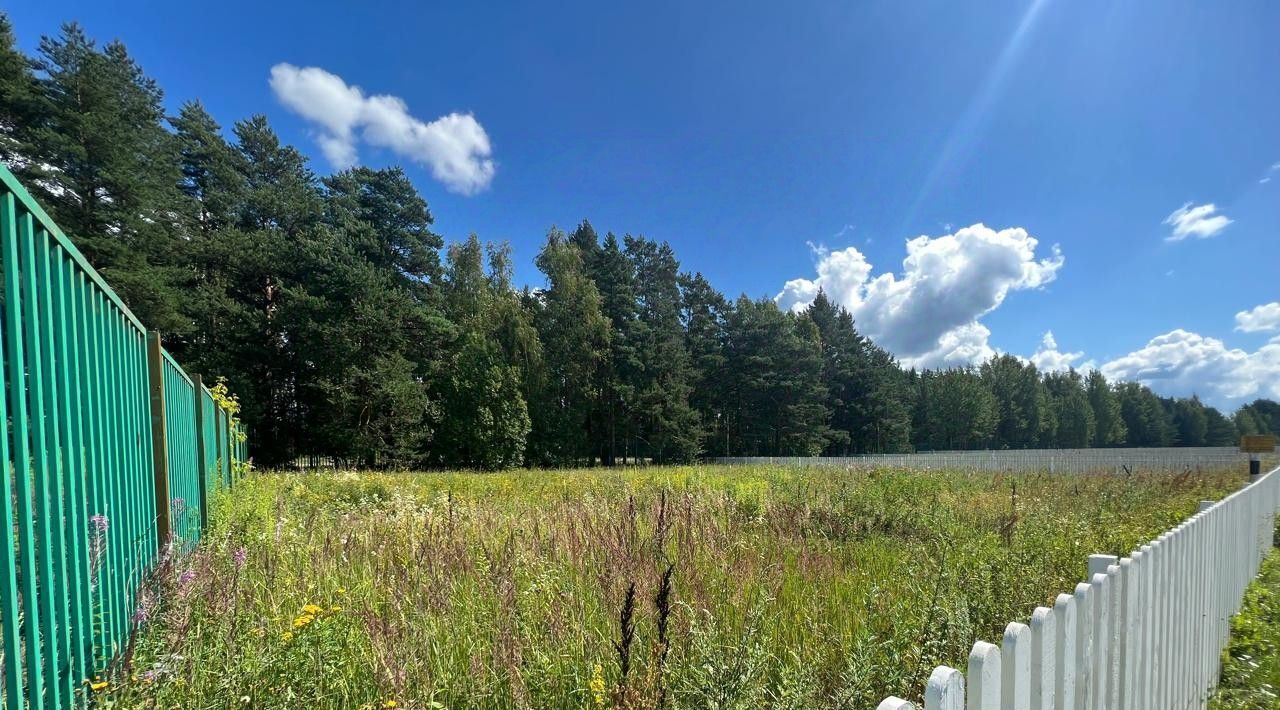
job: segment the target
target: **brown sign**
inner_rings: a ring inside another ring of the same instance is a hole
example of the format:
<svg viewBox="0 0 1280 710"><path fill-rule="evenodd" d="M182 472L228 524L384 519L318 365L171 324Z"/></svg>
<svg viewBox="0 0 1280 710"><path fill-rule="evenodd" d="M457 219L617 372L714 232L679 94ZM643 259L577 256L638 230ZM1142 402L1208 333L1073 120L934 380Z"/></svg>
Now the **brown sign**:
<svg viewBox="0 0 1280 710"><path fill-rule="evenodd" d="M1240 444L1240 451L1246 453L1271 453L1275 450L1276 444L1276 435L1267 434L1265 435L1246 435L1241 437Z"/></svg>

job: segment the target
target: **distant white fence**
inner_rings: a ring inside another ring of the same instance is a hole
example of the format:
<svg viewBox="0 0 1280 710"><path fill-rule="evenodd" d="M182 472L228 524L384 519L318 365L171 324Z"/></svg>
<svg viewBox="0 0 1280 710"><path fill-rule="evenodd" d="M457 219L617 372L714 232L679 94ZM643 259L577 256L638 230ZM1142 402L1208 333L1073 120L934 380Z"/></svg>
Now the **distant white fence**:
<svg viewBox="0 0 1280 710"><path fill-rule="evenodd" d="M1280 504L1280 471L1279 467L1221 501L1201 503L1201 512L1122 559L1098 554L1088 558L1088 579L1071 592L1058 595L1052 608L1037 608L1027 623L1009 623L1000 646L978 641L969 655L967 673L941 665L932 672L924 694L924 710L1078 710L1100 708L1151 710L1203 708L1218 679L1220 654L1227 641L1231 617L1238 611L1245 590L1272 544L1276 509ZM914 704L893 696L880 703L879 710L913 710Z"/></svg>
<svg viewBox="0 0 1280 710"><path fill-rule="evenodd" d="M1169 447L1165 448L1118 448L952 451L899 454L872 454L844 457L722 457L714 460L719 464L774 464L853 467L857 468L896 467L920 469L946 469L972 471L1045 471L1059 473L1166 471L1178 471L1239 465L1245 467L1249 455L1240 453L1236 447Z"/></svg>

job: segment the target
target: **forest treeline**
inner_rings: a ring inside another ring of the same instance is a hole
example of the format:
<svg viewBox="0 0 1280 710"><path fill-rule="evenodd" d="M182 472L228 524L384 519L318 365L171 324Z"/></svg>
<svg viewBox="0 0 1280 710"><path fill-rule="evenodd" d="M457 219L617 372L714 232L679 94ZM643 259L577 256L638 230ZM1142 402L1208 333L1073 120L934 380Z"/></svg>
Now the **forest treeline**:
<svg viewBox="0 0 1280 710"><path fill-rule="evenodd" d="M568 233L552 227L535 262L546 280L540 289L514 286L510 248L473 237L447 245L434 231L427 203L399 168L353 168L322 177L258 115L223 129L197 101L167 116L161 90L117 41L99 47L74 23L40 42L36 57L19 51L8 19L0 19L0 156L144 323L162 333L167 348L192 372L224 377L241 401L255 460L273 466L303 455L333 456L356 465L494 468L648 460L670 462L719 455L800 455L980 448L1233 445L1241 433L1280 432L1280 404L1261 399L1227 416L1195 398L1164 399L1138 383L1108 383L1100 372L1046 372L1007 354L976 367L920 372L906 369L860 333L848 312L821 294L803 313L783 312L771 298L727 298L701 275L684 271L669 244L631 235L599 234L585 221Z"/></svg>

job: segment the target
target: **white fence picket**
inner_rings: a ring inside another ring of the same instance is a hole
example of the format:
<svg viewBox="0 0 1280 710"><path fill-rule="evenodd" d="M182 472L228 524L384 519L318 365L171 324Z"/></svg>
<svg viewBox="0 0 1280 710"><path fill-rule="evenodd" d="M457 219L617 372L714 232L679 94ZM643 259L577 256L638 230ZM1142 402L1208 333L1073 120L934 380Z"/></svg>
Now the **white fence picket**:
<svg viewBox="0 0 1280 710"><path fill-rule="evenodd" d="M1031 699L1032 632L1028 626L1012 621L1006 627L1001 648L1002 698L1002 709L1007 710L1030 710Z"/></svg>
<svg viewBox="0 0 1280 710"><path fill-rule="evenodd" d="M973 646L969 656L967 677L968 681L966 710L1001 710L1002 698L1002 680L1001 653L999 647L986 642L978 641Z"/></svg>
<svg viewBox="0 0 1280 710"><path fill-rule="evenodd" d="M1044 607L1037 607L1033 612L1030 623L1031 639L1031 669L1030 707L1034 710L1054 710L1056 667L1057 622L1055 610Z"/></svg>
<svg viewBox="0 0 1280 710"><path fill-rule="evenodd" d="M1109 696L1108 683L1111 673L1110 661L1113 642L1111 615L1113 605L1111 581L1107 574L1093 574L1090 582L1092 599L1092 636L1094 640L1094 649L1091 672L1092 680L1091 696L1094 708L1106 708Z"/></svg>
<svg viewBox="0 0 1280 710"><path fill-rule="evenodd" d="M951 451L922 452L905 454L865 454L842 457L769 457L765 456L721 457L714 459L716 463L824 466L838 466L854 468L899 467L972 471L1048 471L1054 474L1096 472L1123 474L1138 472L1174 472L1244 465L1248 454L1241 454L1236 447L1167 447L1163 448L1123 448Z"/></svg>
<svg viewBox="0 0 1280 710"><path fill-rule="evenodd" d="M1054 687L1054 701L1053 710L1075 710L1076 674L1077 611L1075 598L1068 594L1059 594L1055 600L1055 655L1056 661Z"/></svg>
<svg viewBox="0 0 1280 710"><path fill-rule="evenodd" d="M958 670L944 666L938 666L932 673L927 683L925 697L925 710L965 710L965 693L964 678Z"/></svg>
<svg viewBox="0 0 1280 710"><path fill-rule="evenodd" d="M1074 592L1077 622L1076 627L1077 634L1075 648L1075 706L1076 710L1092 710L1094 697L1093 690L1093 602L1091 585L1084 583L1078 583Z"/></svg>

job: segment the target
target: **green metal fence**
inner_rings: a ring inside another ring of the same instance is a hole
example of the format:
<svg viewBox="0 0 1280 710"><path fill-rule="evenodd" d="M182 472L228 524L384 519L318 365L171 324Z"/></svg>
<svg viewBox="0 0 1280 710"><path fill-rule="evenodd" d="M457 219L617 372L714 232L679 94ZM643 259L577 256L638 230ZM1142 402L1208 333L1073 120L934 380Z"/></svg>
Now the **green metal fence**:
<svg viewBox="0 0 1280 710"><path fill-rule="evenodd" d="M8 463L0 492L0 525L7 535L0 559L0 623L5 708L62 708L86 703L83 683L123 649L135 625L139 585L170 543L195 544L206 516L208 484L231 485L235 463L247 460L247 446L228 413L218 406L208 390L160 348L158 335L148 331L4 166L0 164L0 259L3 263L0 366L7 394L0 398L0 460Z"/></svg>

